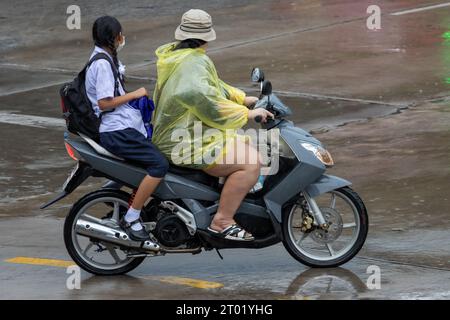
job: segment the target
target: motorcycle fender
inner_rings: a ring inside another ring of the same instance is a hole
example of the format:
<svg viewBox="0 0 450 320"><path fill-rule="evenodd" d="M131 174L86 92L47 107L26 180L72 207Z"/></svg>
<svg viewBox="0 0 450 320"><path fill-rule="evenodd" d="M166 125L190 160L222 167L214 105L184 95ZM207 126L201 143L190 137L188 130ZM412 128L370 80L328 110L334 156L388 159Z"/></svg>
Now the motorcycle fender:
<svg viewBox="0 0 450 320"><path fill-rule="evenodd" d="M110 180L108 180L102 187L102 189L113 189L120 190L124 185L120 183Z"/></svg>
<svg viewBox="0 0 450 320"><path fill-rule="evenodd" d="M323 175L314 183L309 185L305 190L309 196L313 198L330 191L351 185L352 183L344 179L335 176L329 175Z"/></svg>
<svg viewBox="0 0 450 320"><path fill-rule="evenodd" d="M44 204L39 209L45 209L57 202L61 200L70 194L90 176L92 175L92 168L87 164L83 162L78 162L77 166L75 167L73 171L64 184L62 192L58 194L55 198Z"/></svg>

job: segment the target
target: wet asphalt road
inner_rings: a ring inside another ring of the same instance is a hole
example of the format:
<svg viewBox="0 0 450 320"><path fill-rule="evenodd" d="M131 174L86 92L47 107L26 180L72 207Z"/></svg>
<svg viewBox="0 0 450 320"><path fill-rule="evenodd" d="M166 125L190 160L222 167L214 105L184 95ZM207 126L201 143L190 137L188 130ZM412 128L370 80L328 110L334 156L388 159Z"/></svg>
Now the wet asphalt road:
<svg viewBox="0 0 450 320"><path fill-rule="evenodd" d="M0 25L0 298L124 299L129 298L207 299L228 298L299 299L359 299L372 298L409 299L450 299L450 206L449 202L450 110L449 98L450 70L450 6L397 15L405 10L435 5L446 1L378 1L383 13L381 31L369 31L366 27L366 9L371 1L122 1L120 5L102 1L78 1L82 11L82 30L69 31L65 25L67 3L53 0L1 3ZM223 262L214 251L195 255L175 255L150 259L128 276L109 278L95 277L83 272L81 290L66 290L66 265L70 264L62 239L63 218L73 202L82 195L95 189L101 181L92 179L64 201L45 211L37 208L58 191L74 163L66 154L62 142L64 127L59 113L58 87L81 68L90 53L90 26L97 15L108 14L117 16L124 26L128 44L120 55L130 77L129 89L143 85L152 90L155 76L154 51L160 44L170 41L181 14L191 7L204 8L213 16L218 39L210 45L209 53L223 80L251 91L255 90L248 78L252 66L260 66L280 96L294 111L293 120L300 126L313 131L328 146L338 164L331 172L350 180L366 202L372 226L365 247L355 259L338 269L314 270L304 267L291 258L281 245L259 250L223 250ZM379 266L381 271L381 290L369 290L366 285L369 275L366 269L372 265Z"/></svg>

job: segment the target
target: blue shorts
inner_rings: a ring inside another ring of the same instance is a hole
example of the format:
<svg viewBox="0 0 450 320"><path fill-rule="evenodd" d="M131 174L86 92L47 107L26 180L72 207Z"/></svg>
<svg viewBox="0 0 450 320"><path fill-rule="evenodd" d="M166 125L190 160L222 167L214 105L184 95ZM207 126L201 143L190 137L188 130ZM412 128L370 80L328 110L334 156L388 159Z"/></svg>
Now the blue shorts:
<svg viewBox="0 0 450 320"><path fill-rule="evenodd" d="M162 154L151 142L151 141L138 131L132 128L126 128L128 129L100 133L100 141L102 146L111 153L131 162L145 167L149 175L156 178L160 178L164 177L168 170L169 164L166 158Z"/></svg>

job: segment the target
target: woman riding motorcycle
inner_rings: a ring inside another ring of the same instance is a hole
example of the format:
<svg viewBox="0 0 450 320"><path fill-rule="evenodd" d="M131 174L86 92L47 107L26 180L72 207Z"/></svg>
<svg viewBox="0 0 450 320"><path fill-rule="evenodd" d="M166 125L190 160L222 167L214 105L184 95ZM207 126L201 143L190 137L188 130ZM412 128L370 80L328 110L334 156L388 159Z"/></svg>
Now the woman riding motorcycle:
<svg viewBox="0 0 450 320"><path fill-rule="evenodd" d="M217 235L232 240L254 240L253 236L234 222L233 217L245 196L257 181L260 173L260 161L258 152L249 142L249 137L238 135L236 131L244 126L248 120L260 116L264 123L268 117L274 117L271 113L263 109L249 110L257 101L257 97L246 97L244 92L227 84L219 79L215 66L206 53L207 44L216 38L210 15L203 10L191 9L184 14L178 27L175 32L175 37L178 41L161 46L156 50L157 60L157 82L154 94L156 109L154 117L155 128L153 141L158 148L173 163L195 169L199 169L213 176L226 178L220 199L219 207L208 230ZM180 153L180 137L183 137L181 151L189 151Z"/></svg>

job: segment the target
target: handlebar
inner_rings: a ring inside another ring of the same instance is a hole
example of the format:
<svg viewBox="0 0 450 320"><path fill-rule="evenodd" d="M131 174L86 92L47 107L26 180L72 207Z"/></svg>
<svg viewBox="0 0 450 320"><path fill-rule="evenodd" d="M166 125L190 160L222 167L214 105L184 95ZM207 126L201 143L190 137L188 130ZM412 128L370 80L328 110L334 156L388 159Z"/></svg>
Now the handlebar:
<svg viewBox="0 0 450 320"><path fill-rule="evenodd" d="M262 116L259 116L259 115L255 117L254 121L257 123L261 123L262 120ZM270 122L275 120L275 118L267 117L267 122Z"/></svg>

